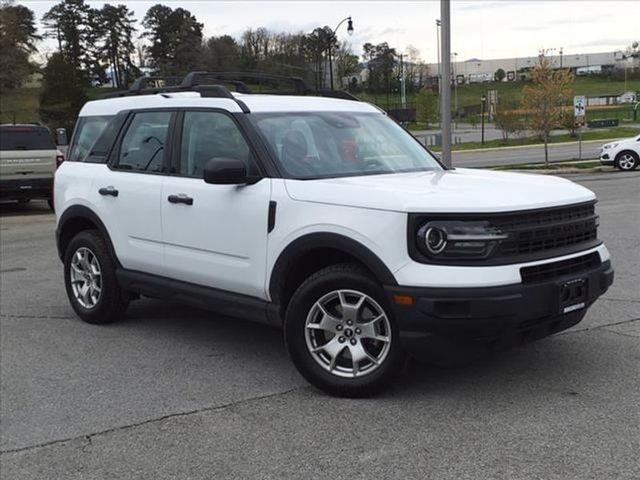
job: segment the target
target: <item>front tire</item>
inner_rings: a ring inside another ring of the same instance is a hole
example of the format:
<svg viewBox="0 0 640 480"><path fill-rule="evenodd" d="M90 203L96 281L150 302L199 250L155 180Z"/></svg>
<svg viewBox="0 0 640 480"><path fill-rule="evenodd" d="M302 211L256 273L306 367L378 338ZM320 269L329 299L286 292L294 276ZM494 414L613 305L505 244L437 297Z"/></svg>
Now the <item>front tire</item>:
<svg viewBox="0 0 640 480"><path fill-rule="evenodd" d="M624 171L628 171L635 170L638 166L640 160L639 156L635 152L629 151L622 151L616 158L616 164L620 170Z"/></svg>
<svg viewBox="0 0 640 480"><path fill-rule="evenodd" d="M371 275L356 264L338 264L322 269L307 279L294 294L288 306L285 318L285 340L290 355L297 369L310 383L331 395L349 397L363 397L373 395L388 386L397 376L404 364L405 356L400 347L398 330L392 310L381 286L371 279Z"/></svg>
<svg viewBox="0 0 640 480"><path fill-rule="evenodd" d="M96 230L86 230L75 235L66 249L64 261L64 276L66 291L72 307L78 316L87 323L96 324L104 324L113 322L119 319L127 308L128 304L118 284L115 272L116 266L104 240Z"/></svg>

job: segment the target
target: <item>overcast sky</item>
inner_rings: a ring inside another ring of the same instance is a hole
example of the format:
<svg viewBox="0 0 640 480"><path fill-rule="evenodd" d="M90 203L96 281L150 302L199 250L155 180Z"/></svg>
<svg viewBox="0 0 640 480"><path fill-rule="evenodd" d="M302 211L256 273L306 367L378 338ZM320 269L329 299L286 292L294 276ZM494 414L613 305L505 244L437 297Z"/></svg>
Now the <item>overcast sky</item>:
<svg viewBox="0 0 640 480"><path fill-rule="evenodd" d="M452 24L452 52L458 52L458 60L533 56L541 49L564 47L564 54L601 52L623 49L633 41L640 40L639 11L638 0L615 1L503 0L485 1L479 0L453 1L451 10ZM361 44L387 42L400 53L409 45L416 46L427 63L436 61L436 32L435 19L440 17L440 4L439 0L411 1L238 1L114 1L110 4L127 4L141 21L148 8L157 3L189 9L204 26L204 36L230 35L238 38L246 28L262 26L275 31L309 32L318 26L328 25L334 28L341 19L349 15L353 17L355 31L352 37L347 36L346 23L338 30L338 38L350 41L355 53L361 54ZM57 1L23 0L18 2L32 9L39 20ZM48 39L44 48L53 50L56 44ZM99 7L106 2L88 1L91 6Z"/></svg>

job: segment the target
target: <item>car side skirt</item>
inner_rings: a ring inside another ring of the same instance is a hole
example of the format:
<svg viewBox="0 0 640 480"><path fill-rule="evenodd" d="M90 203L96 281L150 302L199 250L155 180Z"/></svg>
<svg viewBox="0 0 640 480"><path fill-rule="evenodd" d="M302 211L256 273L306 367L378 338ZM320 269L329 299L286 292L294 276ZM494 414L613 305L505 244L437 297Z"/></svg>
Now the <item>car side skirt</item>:
<svg viewBox="0 0 640 480"><path fill-rule="evenodd" d="M188 304L198 308L213 311L221 315L248 320L260 323L273 325L273 322L269 321L268 304L265 300L222 290L122 268L117 268L116 273L121 288L126 291L154 298L158 298Z"/></svg>

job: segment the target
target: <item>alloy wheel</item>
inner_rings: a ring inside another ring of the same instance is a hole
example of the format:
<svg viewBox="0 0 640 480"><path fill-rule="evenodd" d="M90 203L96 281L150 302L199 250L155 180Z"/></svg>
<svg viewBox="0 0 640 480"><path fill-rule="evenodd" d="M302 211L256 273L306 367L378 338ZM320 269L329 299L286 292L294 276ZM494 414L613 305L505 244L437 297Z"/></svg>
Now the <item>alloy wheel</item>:
<svg viewBox="0 0 640 480"><path fill-rule="evenodd" d="M621 170L630 170L634 168L636 161L634 157L630 154L629 153L625 153L620 156L618 160L618 166L619 166Z"/></svg>
<svg viewBox="0 0 640 480"><path fill-rule="evenodd" d="M99 301L102 289L102 279L100 263L94 253L89 249L85 247L80 247L74 254L71 260L70 273L70 279L72 291L77 302L83 307L87 309L92 309Z"/></svg>
<svg viewBox="0 0 640 480"><path fill-rule="evenodd" d="M336 290L325 295L313 304L307 316L305 324L306 345L316 363L331 374L341 377L359 377L370 374L381 366L389 353L392 338L390 322L382 307L371 297L361 292L353 290Z"/></svg>

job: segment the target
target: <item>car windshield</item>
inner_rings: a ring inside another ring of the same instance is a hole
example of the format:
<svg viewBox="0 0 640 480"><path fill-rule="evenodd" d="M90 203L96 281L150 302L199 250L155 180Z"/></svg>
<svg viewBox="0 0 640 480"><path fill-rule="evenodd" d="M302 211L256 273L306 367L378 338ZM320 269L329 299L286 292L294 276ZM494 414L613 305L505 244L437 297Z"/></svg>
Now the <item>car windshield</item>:
<svg viewBox="0 0 640 480"><path fill-rule="evenodd" d="M56 145L48 129L41 127L19 126L3 127L0 131L0 150L6 151L19 150L56 150Z"/></svg>
<svg viewBox="0 0 640 480"><path fill-rule="evenodd" d="M441 166L435 158L402 128L386 116L378 113L320 112L299 113L267 113L250 115L270 147L274 156L288 177L304 179L440 170Z"/></svg>

